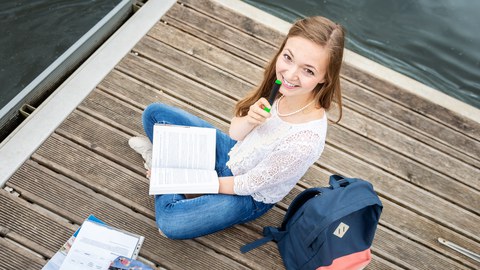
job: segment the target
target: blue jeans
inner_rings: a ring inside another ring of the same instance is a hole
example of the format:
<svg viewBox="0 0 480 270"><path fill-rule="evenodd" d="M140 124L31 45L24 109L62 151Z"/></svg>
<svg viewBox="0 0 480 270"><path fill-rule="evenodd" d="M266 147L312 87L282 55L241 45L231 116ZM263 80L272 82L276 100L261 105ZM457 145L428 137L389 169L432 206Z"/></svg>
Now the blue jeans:
<svg viewBox="0 0 480 270"><path fill-rule="evenodd" d="M216 232L229 227L256 219L271 209L274 205L256 201L250 196L229 195L221 194L208 194L192 199L188 199L182 194L155 195L155 212L157 225L164 235L172 239L190 239ZM155 103L148 106L143 113L142 119L145 132L151 141L153 137L153 125L157 123L214 128L211 124L178 108L159 103ZM229 158L228 153L236 142L226 134L217 129L216 156L215 170L219 176L232 176L232 171L225 165Z"/></svg>

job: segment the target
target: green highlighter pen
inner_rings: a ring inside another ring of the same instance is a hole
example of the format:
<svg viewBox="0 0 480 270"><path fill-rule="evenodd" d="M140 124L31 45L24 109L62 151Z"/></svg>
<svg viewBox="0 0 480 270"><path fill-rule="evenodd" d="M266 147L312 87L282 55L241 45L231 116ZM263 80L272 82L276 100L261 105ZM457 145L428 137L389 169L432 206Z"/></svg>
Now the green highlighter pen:
<svg viewBox="0 0 480 270"><path fill-rule="evenodd" d="M275 82L271 92L268 100L271 106L273 106L273 103L280 87L282 83L281 81L277 79ZM270 112L270 108L264 107L264 109L266 112Z"/></svg>

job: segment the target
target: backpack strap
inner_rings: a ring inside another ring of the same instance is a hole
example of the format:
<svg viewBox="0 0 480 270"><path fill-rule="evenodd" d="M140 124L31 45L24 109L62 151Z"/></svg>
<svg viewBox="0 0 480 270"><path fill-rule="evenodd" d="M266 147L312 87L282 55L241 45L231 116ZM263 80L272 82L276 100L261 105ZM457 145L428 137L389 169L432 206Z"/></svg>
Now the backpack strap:
<svg viewBox="0 0 480 270"><path fill-rule="evenodd" d="M336 175L331 175L329 179L329 183L332 188L334 189L347 186L352 183L357 181L356 179L352 178L345 178L344 176Z"/></svg>
<svg viewBox="0 0 480 270"><path fill-rule="evenodd" d="M313 197L321 193L321 188L309 188L300 193L292 202L289 207L282 223L282 226L279 228L268 226L269 227L264 227L263 232L264 237L245 245L239 249L244 253L263 245L268 242L273 240L276 241L280 241L286 233L285 228L288 221L303 204Z"/></svg>
<svg viewBox="0 0 480 270"><path fill-rule="evenodd" d="M249 252L251 250L261 246L272 240L278 241L283 238L283 237L286 232L284 231L280 231L278 228L269 226L270 227L264 227L263 232L264 237L245 245L240 248L240 251L243 253Z"/></svg>

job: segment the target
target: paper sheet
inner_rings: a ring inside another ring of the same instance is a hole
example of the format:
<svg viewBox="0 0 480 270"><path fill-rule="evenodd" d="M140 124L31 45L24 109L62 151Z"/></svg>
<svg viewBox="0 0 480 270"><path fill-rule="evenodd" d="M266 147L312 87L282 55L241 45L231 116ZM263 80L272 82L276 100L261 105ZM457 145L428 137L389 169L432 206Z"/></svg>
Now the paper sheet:
<svg viewBox="0 0 480 270"><path fill-rule="evenodd" d="M131 234L87 220L82 225L82 227L64 261L60 269L63 270L98 270L107 269L112 261L119 256L123 256L132 258L142 243L143 237Z"/></svg>

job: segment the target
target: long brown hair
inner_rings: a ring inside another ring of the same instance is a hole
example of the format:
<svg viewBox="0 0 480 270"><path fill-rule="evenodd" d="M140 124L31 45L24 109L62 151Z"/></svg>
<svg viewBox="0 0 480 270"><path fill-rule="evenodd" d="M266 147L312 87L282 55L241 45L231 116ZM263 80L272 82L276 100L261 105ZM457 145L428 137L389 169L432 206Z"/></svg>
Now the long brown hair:
<svg viewBox="0 0 480 270"><path fill-rule="evenodd" d="M322 107L326 110L329 110L333 100L337 103L339 111L339 116L336 122L337 124L342 117L342 107L340 81L340 71L343 57L344 41L345 32L342 26L333 22L326 18L319 16L315 16L302 19L297 21L293 24L275 56L267 65L264 72L264 78L261 84L251 92L243 99L238 102L235 108L235 115L238 117L244 116L248 113L249 107L262 97L268 97L276 79L276 61L278 57L283 50L288 38L293 37L303 37L329 50L329 62L324 79L324 83L317 85L314 90L317 106Z"/></svg>

